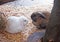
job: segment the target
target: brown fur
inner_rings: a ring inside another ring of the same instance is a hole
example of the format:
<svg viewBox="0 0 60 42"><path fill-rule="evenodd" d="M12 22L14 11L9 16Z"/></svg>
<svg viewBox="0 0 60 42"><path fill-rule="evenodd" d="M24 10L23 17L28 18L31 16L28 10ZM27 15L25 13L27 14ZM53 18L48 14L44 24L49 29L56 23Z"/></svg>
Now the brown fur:
<svg viewBox="0 0 60 42"><path fill-rule="evenodd" d="M40 25L40 24L44 24L47 25L49 19L50 13L46 11L42 11L44 12L38 12L41 13L45 16L45 18L44 20L41 16L40 18L39 16L36 12L34 15L37 15L35 17L37 17L36 20L37 21L33 21L33 19L32 18L32 22L37 28L41 28ZM32 15L31 16L34 14L32 12ZM34 18L34 17L33 17L33 18Z"/></svg>

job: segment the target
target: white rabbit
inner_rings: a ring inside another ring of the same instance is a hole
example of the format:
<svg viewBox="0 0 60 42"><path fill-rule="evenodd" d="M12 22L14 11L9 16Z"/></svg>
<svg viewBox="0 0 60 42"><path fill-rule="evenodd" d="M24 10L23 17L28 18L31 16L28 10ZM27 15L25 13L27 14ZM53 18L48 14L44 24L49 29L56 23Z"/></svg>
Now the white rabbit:
<svg viewBox="0 0 60 42"><path fill-rule="evenodd" d="M15 16L11 16L7 18L8 22L7 20L7 25L5 30L10 33L17 33L23 31L25 29L25 25L27 25L28 21L28 19L24 16L17 17Z"/></svg>

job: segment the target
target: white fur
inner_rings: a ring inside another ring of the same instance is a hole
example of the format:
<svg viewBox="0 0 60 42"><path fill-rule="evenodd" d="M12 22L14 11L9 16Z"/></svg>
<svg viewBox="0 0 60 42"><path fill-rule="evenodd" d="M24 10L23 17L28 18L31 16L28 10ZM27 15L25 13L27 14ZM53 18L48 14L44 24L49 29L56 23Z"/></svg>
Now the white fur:
<svg viewBox="0 0 60 42"><path fill-rule="evenodd" d="M28 19L24 16L17 17L15 16L11 16L7 18L8 21L6 22L8 22L5 30L10 33L15 33L23 31L25 29L25 25L28 23Z"/></svg>

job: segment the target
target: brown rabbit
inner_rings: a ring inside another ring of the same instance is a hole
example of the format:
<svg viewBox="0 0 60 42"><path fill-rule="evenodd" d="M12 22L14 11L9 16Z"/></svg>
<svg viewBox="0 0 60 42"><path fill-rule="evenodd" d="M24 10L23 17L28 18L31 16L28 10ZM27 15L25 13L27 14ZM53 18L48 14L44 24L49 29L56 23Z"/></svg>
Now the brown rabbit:
<svg viewBox="0 0 60 42"><path fill-rule="evenodd" d="M33 12L31 16L32 22L38 29L45 29L48 21L49 19L50 13L46 11L42 11L44 12Z"/></svg>

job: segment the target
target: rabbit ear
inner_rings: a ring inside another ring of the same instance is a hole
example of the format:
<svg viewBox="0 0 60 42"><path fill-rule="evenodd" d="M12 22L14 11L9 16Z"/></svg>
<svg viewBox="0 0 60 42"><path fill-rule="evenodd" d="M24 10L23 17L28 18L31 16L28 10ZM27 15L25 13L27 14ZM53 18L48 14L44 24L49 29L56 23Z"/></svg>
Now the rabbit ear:
<svg viewBox="0 0 60 42"><path fill-rule="evenodd" d="M40 12L38 12L39 14L38 13L39 17L40 17L44 19L46 19L46 15L45 17L44 13Z"/></svg>

